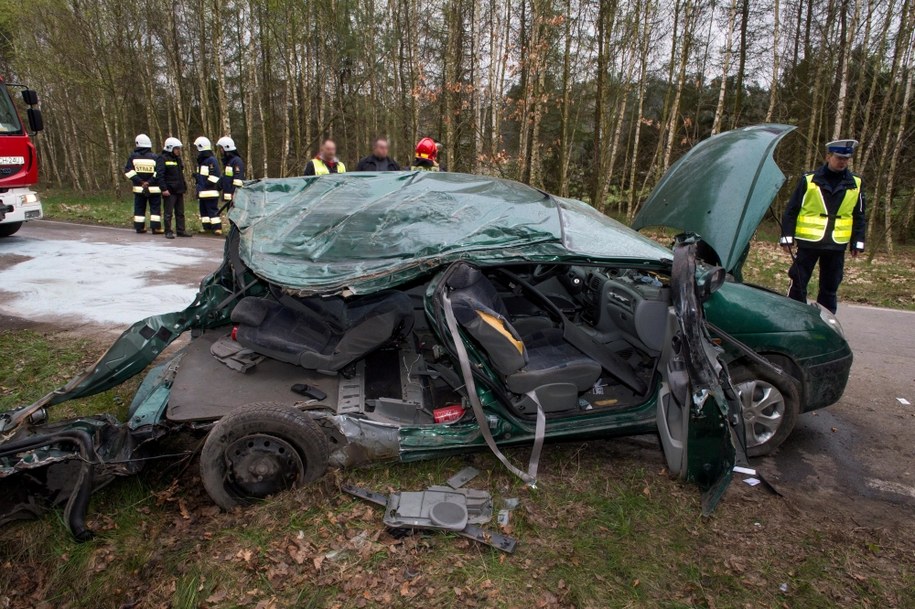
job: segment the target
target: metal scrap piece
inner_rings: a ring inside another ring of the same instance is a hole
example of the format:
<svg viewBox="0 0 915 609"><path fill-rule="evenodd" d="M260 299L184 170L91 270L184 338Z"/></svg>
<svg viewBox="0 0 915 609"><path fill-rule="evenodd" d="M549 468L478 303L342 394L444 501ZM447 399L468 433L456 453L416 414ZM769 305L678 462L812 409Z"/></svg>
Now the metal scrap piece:
<svg viewBox="0 0 915 609"><path fill-rule="evenodd" d="M480 474L479 470L471 466L467 466L448 479L447 483L452 489L457 489L463 486L468 482Z"/></svg>

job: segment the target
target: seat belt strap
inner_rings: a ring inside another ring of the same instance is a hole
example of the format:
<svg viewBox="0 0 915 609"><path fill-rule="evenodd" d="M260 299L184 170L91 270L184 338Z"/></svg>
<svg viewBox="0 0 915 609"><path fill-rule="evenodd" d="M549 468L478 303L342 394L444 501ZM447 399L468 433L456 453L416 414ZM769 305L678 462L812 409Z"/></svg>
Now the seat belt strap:
<svg viewBox="0 0 915 609"><path fill-rule="evenodd" d="M537 413L534 444L529 461L527 473L513 465L499 448L491 432L482 404L479 400L468 354L460 334L450 299L443 290L442 295L443 307L448 328L457 354L469 401L484 440L488 447L501 463L511 472L533 488L536 484L537 472L545 434L545 415L541 405L533 391L526 394L533 400L537 407Z"/></svg>

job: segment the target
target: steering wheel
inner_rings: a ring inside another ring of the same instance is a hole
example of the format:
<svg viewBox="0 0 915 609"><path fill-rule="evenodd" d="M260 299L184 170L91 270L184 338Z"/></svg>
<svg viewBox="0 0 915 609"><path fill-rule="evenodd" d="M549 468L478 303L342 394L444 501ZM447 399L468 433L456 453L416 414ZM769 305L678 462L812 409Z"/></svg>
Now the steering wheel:
<svg viewBox="0 0 915 609"><path fill-rule="evenodd" d="M559 272L561 268L561 265L555 265L537 264L532 273L531 277L534 283L539 283L553 276Z"/></svg>

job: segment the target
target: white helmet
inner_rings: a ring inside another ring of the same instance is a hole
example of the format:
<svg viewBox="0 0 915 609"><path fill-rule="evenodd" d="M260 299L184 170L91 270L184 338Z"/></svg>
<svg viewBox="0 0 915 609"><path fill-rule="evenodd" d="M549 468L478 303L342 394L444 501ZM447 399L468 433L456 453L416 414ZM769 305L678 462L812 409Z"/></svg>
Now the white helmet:
<svg viewBox="0 0 915 609"><path fill-rule="evenodd" d="M194 145L198 151L204 151L212 149L211 143L209 139L203 136L199 136L194 142Z"/></svg>
<svg viewBox="0 0 915 609"><path fill-rule="evenodd" d="M216 145L221 148L226 152L237 150L235 144L232 138L228 136L223 136L217 141Z"/></svg>
<svg viewBox="0 0 915 609"><path fill-rule="evenodd" d="M182 148L183 146L182 142L178 138L172 137L168 137L164 143L164 150L168 152L172 152L176 148Z"/></svg>
<svg viewBox="0 0 915 609"><path fill-rule="evenodd" d="M140 133L142 134L137 135L135 141L136 147L141 148L152 148L152 144L151 140L148 135Z"/></svg>

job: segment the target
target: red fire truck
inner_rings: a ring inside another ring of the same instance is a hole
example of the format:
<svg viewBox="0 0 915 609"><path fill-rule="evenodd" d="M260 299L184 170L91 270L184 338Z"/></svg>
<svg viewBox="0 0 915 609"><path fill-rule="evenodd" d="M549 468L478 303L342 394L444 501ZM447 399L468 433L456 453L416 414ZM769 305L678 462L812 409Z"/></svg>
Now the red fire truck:
<svg viewBox="0 0 915 609"><path fill-rule="evenodd" d="M0 77L0 237L10 236L19 230L24 222L42 217L42 205L37 195L31 188L38 180L38 161L36 148L31 141L29 131L33 135L43 129L43 122L41 112L37 107L38 97L36 92L22 85L4 82ZM12 89L21 89L22 100L28 108L27 113L28 131L21 121L10 91Z"/></svg>

